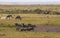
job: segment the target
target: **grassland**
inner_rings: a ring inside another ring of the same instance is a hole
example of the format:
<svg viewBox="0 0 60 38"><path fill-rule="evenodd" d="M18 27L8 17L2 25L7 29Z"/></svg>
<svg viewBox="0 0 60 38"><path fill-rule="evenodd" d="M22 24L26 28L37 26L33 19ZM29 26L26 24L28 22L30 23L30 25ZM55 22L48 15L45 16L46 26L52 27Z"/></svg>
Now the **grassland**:
<svg viewBox="0 0 60 38"><path fill-rule="evenodd" d="M0 19L0 26L14 26L14 23L20 23L29 24L27 23L35 24L37 26L49 24L47 25L52 25L56 26L54 25L60 26L60 15L47 15L43 14L45 15L42 14L12 14L14 18L11 19L10 20L6 19ZM60 32L39 32L29 31L31 32L27 31L25 32L17 31L15 29L15 27L11 28L13 27L9 28L11 27L0 27L0 38L60 38ZM22 18L22 20L16 20L15 17L18 15L20 15ZM7 16L9 14L0 14L1 17Z"/></svg>
<svg viewBox="0 0 60 38"><path fill-rule="evenodd" d="M46 14L48 15L43 14L12 14L14 18L11 19L10 20L6 19L0 19L0 38L60 38L60 32L36 32L32 31L28 32L30 31L24 32L14 30L17 28L13 27L2 27L5 26L14 26L14 23L21 23L19 24L23 23L26 24L30 23L31 24L35 24L36 26L47 25L56 26L60 26L60 15L50 15ZM59 10L60 6L60 5L0 5L0 9L9 10L22 9L28 8L33 10L37 8L39 8L43 10L57 11L60 12L60 8ZM16 20L15 17L18 15L20 15L22 18L22 20ZM4 13L0 14L1 17L7 16L9 14L2 14Z"/></svg>
<svg viewBox="0 0 60 38"><path fill-rule="evenodd" d="M36 26L41 25L46 25L44 24L53 25L60 25L60 15L48 15L38 14L12 14L14 18L11 19L10 20L6 19L0 19L0 26L1 24L4 25L8 25L6 24L11 25L13 25L15 23L22 23L29 24L27 23L38 25ZM22 18L22 20L16 20L15 17L18 15L20 15ZM1 14L1 17L7 16L7 14Z"/></svg>
<svg viewBox="0 0 60 38"><path fill-rule="evenodd" d="M37 9L43 10L43 12L43 13L41 13L42 15L44 13L45 15L44 11L45 12L49 12L50 11L49 15L50 14L55 14L59 13L60 15L60 8L59 10L60 6L60 5L0 5L0 14L19 14L17 13L22 14L39 14L37 13L39 12L34 12L36 8ZM23 12L24 9L27 9L27 11ZM40 10L39 15L40 13L41 11ZM29 10L31 11L28 11Z"/></svg>
<svg viewBox="0 0 60 38"><path fill-rule="evenodd" d="M60 9L59 10L60 6L60 5L0 5L1 10L2 9L7 9L5 10L11 9L15 10L16 9L23 9L28 8L33 10L37 8L39 8L45 10L57 11L59 11Z"/></svg>
<svg viewBox="0 0 60 38"><path fill-rule="evenodd" d="M28 31L24 32L20 31L16 31L15 28L5 28L1 27L0 30L0 38L60 38L60 32L35 32L29 31L31 32Z"/></svg>

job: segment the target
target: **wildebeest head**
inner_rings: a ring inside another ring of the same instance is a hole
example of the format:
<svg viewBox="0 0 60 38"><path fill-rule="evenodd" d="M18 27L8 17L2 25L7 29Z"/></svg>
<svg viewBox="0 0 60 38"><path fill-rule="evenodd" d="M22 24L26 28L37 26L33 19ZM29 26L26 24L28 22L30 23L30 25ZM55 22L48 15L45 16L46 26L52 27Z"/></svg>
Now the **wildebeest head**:
<svg viewBox="0 0 60 38"><path fill-rule="evenodd" d="M17 23L15 23L15 26L18 27L22 27L22 25Z"/></svg>

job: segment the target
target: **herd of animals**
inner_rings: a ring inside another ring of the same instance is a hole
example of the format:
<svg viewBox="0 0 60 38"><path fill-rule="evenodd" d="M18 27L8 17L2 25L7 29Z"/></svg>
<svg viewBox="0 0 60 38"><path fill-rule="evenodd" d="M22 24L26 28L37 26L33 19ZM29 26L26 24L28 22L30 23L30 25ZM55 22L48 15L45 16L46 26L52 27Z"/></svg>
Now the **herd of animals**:
<svg viewBox="0 0 60 38"><path fill-rule="evenodd" d="M0 19L10 19L14 18L12 15L9 15L5 16L0 16ZM20 17L19 15L15 17L15 19L20 19L21 21L21 15Z"/></svg>
<svg viewBox="0 0 60 38"><path fill-rule="evenodd" d="M21 24L15 23L16 29L18 31L34 31L36 27L36 25L29 24L25 25L24 23Z"/></svg>
<svg viewBox="0 0 60 38"><path fill-rule="evenodd" d="M29 24L25 25L24 23L21 24L15 23L16 30L19 31L33 31L35 29L36 25ZM0 19L9 19L14 18L12 15L8 15L5 17L0 17ZM17 17L16 15L15 19L23 20L22 19L22 17L18 15Z"/></svg>
<svg viewBox="0 0 60 38"><path fill-rule="evenodd" d="M17 31L45 31L50 32L48 31L55 32L60 32L60 27L58 27L52 26L54 27L50 26L43 26L39 27L35 25L31 24L27 24L21 23L22 24L16 23L14 23L16 30ZM18 15L14 17L12 15L8 15L4 17L2 16L1 15L0 19L9 19L9 20L13 18L20 20L22 20L22 17L19 15ZM48 15L47 17L49 17ZM36 28L36 29L35 30L35 28Z"/></svg>

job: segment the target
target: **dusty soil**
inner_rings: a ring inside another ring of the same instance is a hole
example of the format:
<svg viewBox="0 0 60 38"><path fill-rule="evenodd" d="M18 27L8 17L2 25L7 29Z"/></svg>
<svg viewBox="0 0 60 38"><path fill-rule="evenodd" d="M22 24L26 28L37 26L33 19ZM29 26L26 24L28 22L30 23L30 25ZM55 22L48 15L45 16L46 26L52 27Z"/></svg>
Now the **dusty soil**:
<svg viewBox="0 0 60 38"><path fill-rule="evenodd" d="M60 32L60 26L51 26L46 25L42 26L37 26L35 29L35 31L42 32Z"/></svg>

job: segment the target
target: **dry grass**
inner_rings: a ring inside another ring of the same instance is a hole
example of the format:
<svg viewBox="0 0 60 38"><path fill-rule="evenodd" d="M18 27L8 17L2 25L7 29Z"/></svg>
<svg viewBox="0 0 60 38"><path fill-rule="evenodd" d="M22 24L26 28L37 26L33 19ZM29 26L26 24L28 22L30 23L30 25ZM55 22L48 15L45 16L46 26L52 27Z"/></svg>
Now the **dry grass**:
<svg viewBox="0 0 60 38"><path fill-rule="evenodd" d="M0 31L0 38L60 38L60 33L56 32L19 32L14 30L10 28L11 29L8 28L7 30L7 27L5 31Z"/></svg>
<svg viewBox="0 0 60 38"><path fill-rule="evenodd" d="M28 8L33 10L37 8L39 8L43 10L57 11L60 12L60 8L59 10L60 6L60 5L0 5L0 8L5 9L9 10L7 9L14 9L12 10L19 9L23 9Z"/></svg>
<svg viewBox="0 0 60 38"><path fill-rule="evenodd" d="M22 17L22 21L21 19L20 21L13 18L14 19L9 20L5 19L4 20L0 19L0 23L4 23L2 24L4 25L0 25L1 26L5 25L3 26L7 26L7 24L13 25L15 25L13 24L17 22L18 23L23 23L28 24L29 23L38 25L36 26L45 24L56 25L60 25L60 15L48 15L36 14L13 14L14 17L17 17L15 16L20 15ZM28 31L26 32L19 32L15 30L15 28L4 27L0 27L0 38L60 38L60 33L56 32L31 32L33 31L29 32ZM3 16L7 16L7 14L0 14Z"/></svg>
<svg viewBox="0 0 60 38"><path fill-rule="evenodd" d="M20 23L28 24L29 23L34 24L38 26L39 25L43 25L47 24L52 25L59 25L60 27L60 15L46 15L42 14L44 15L40 14L11 14L15 17L18 15L19 15L23 18L22 19L21 21L17 20L14 19L14 18L10 20L4 19L5 20L0 19L0 26L6 26L10 25L11 26L15 24L13 23L17 23L15 22ZM4 27L0 27L0 38L60 38L60 31L59 33L57 32L19 32L15 30L15 28ZM23 9L28 8L33 10L37 8L39 8L43 10L57 11L60 12L60 8L59 10L60 6L60 5L40 5L32 6L34 5L29 6L25 5L27 6L15 6L11 5L11 6L0 5L0 8L3 9L7 10L10 9L14 10L17 9ZM6 16L8 15L6 14L0 14L1 17Z"/></svg>
<svg viewBox="0 0 60 38"><path fill-rule="evenodd" d="M14 18L11 19L12 20L4 19L0 19L0 23L3 23L5 26L7 24L11 24L11 25L15 23L23 23L28 24L29 23L37 25L42 25L47 24L56 25L60 25L60 15L48 15L38 14L12 14ZM16 20L15 17L18 15L20 15L22 18L22 20ZM6 16L8 15L6 14L1 14L1 17ZM4 21L5 22L3 22L3 21Z"/></svg>

